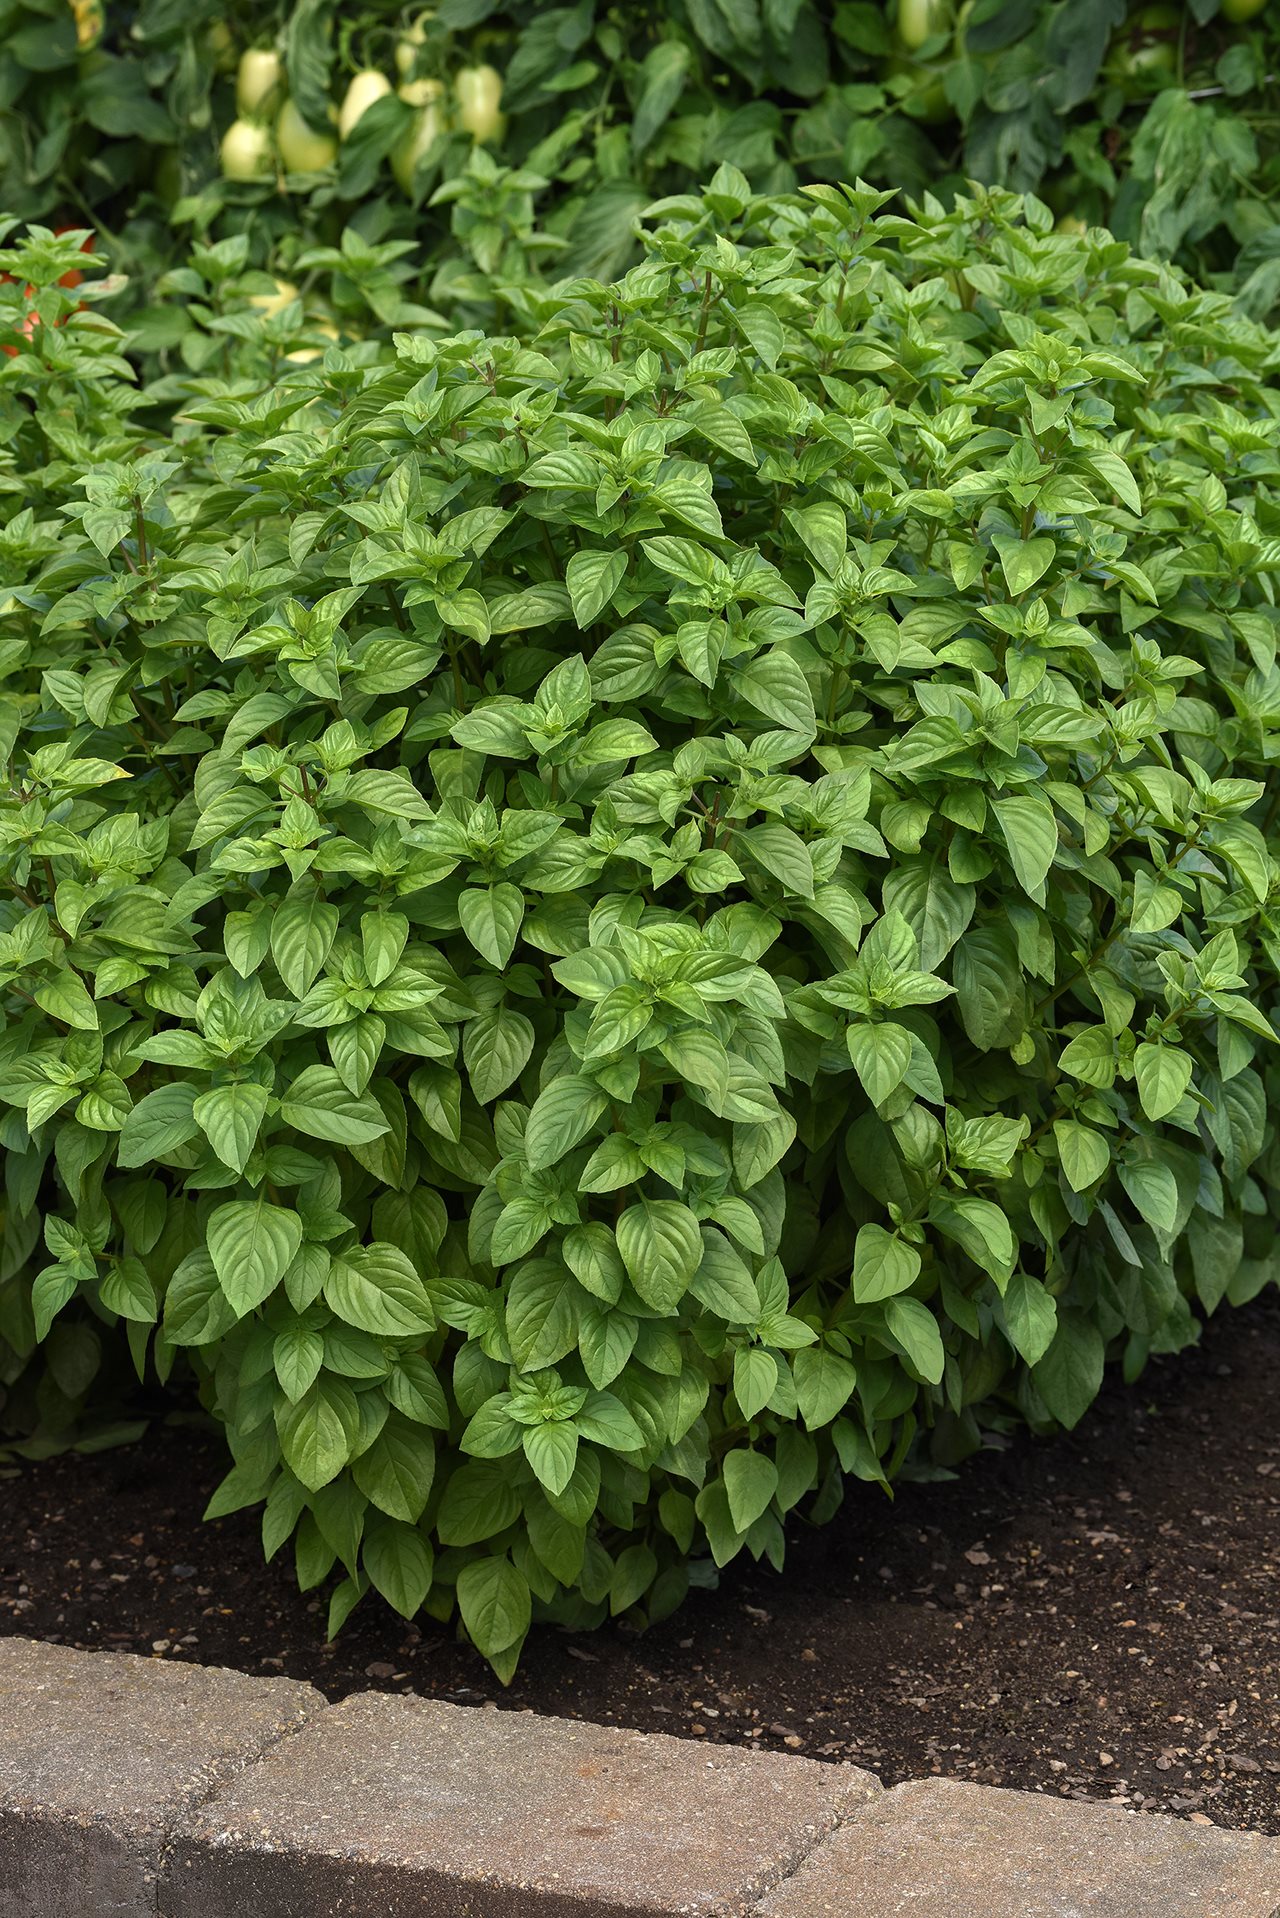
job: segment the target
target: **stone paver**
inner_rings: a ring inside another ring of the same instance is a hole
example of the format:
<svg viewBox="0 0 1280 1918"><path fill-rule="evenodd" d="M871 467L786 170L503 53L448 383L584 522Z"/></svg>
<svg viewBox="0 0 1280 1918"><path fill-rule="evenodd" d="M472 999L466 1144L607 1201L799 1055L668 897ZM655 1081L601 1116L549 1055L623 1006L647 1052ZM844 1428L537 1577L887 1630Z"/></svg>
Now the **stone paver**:
<svg viewBox="0 0 1280 1918"><path fill-rule="evenodd" d="M855 1769L555 1719L364 1693L334 1707L202 1805L174 1844L159 1907L166 1918L331 1918L651 1918L678 1914L739 1914L786 1874L837 1820L880 1792L878 1781Z"/></svg>
<svg viewBox="0 0 1280 1918"><path fill-rule="evenodd" d="M1280 1918L1280 1840L1200 1828L1176 1819L943 1780L924 1780L888 1791L828 1839L759 1909L759 1918Z"/></svg>
<svg viewBox="0 0 1280 1918"><path fill-rule="evenodd" d="M0 1918L1241 1918L1280 1918L1280 1840L1049 1797L930 1779L883 1792L869 1773L789 1757L514 1712L461 1709L427 1700L363 1693L331 1709L308 1685L0 1638Z"/></svg>
<svg viewBox="0 0 1280 1918"><path fill-rule="evenodd" d="M214 1786L323 1706L324 1701L308 1685L123 1655L82 1652L22 1639L0 1639L0 1918L155 1918L160 1854L170 1826Z"/></svg>

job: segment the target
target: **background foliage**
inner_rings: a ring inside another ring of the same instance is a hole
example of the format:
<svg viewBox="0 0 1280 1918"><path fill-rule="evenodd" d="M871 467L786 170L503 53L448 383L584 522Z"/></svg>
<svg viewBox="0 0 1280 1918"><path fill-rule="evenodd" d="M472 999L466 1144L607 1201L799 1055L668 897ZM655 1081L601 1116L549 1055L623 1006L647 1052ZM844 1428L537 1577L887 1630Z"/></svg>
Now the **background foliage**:
<svg viewBox="0 0 1280 1918"><path fill-rule="evenodd" d="M348 224L367 242L414 241L414 299L444 308L444 327L475 319L473 268L522 267L610 277L633 258L632 220L653 197L704 181L722 160L740 168L758 192L863 176L884 187L952 189L970 179L1041 192L1060 215L1104 223L1145 252L1178 260L1205 282L1240 287L1249 311L1265 316L1280 292L1280 224L1275 217L1278 16L1249 0L1127 7L1124 0L966 0L957 13L950 0L646 0L646 4L545 6L541 0L447 0L423 12L377 1L340 9L330 0L244 0L229 9L218 0L0 0L0 205L22 216L91 225L140 291L185 256L188 240L250 233L256 264L317 276L316 247L335 247ZM284 80L245 114L236 107L237 59L243 50L278 51ZM379 96L339 144L333 123L353 73L370 67L405 88ZM496 67L502 107L467 105L458 81ZM222 178L219 142L236 119L235 170L262 164L264 178ZM470 165L475 132L505 171ZM352 302L350 279L339 275L327 295L340 308ZM159 311L147 339L172 340Z"/></svg>
<svg viewBox="0 0 1280 1918"><path fill-rule="evenodd" d="M371 1585L400 1610L451 1614L508 1675L534 1614L578 1625L635 1607L652 1619L742 1549L780 1563L786 1514L829 1515L844 1484L956 1463L990 1423L1077 1421L1113 1355L1129 1370L1194 1338L1197 1317L1276 1278L1275 1006L1276 350L1271 333L1105 234L1055 232L1049 208L993 191L890 215L872 188L761 196L728 164L705 190L651 208L642 261L617 282L515 280L498 298L508 331L328 343L296 299L263 316L247 236L197 251L184 272L196 368L137 384L101 280L70 287L82 236L38 233L0 257L4 612L0 1097L5 1196L0 1312L9 1423L64 1425L123 1346L147 1380L191 1366L235 1459L213 1512L262 1503L266 1550L292 1546L304 1586L332 1579L335 1626Z"/></svg>

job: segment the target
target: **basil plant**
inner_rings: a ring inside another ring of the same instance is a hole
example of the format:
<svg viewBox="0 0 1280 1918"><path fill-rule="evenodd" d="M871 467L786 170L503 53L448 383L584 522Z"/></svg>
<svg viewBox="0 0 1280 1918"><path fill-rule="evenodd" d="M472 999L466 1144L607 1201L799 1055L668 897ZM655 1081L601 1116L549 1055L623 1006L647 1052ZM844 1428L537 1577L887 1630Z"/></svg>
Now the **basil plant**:
<svg viewBox="0 0 1280 1918"><path fill-rule="evenodd" d="M3 605L0 1124L4 1187L0 1357L7 1424L52 1431L132 1365L148 1383L189 1380L224 1428L232 1462L210 1513L260 1505L267 1554L291 1544L304 1588L330 1582L332 1630L371 1588L406 1615L453 1616L505 1679L535 1617L579 1629L624 1611L654 1620L743 1551L781 1566L786 1522L964 1458L989 1428L1078 1422L1113 1358L1128 1376L1276 1278L1277 728L1277 350L1273 335L1106 234L1055 233L1048 208L994 189L897 217L863 186L761 199L726 165L705 190L648 209L642 261L621 280L507 288L502 336L405 334L297 352L291 315L238 310L203 371L138 389L101 280L60 288L81 241L37 230L1 257L11 350L0 364Z"/></svg>

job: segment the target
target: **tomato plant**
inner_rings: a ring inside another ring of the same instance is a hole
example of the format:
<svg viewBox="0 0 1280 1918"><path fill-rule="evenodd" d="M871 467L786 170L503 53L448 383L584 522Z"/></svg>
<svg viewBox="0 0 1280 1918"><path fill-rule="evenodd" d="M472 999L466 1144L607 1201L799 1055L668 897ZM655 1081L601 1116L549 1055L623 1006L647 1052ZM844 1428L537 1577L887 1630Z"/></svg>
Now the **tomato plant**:
<svg viewBox="0 0 1280 1918"><path fill-rule="evenodd" d="M533 180L534 216L564 271L612 272L634 253L633 220L654 197L683 190L727 159L763 190L860 175L883 185L950 195L968 178L1039 191L1058 212L1106 224L1147 251L1178 260L1205 280L1239 289L1252 312L1270 312L1280 285L1280 171L1270 75L1280 68L1280 14L1249 0L1130 5L1118 0L848 0L823 8L812 1L670 0L547 8L537 0L448 0L424 10L380 0L343 10L332 0L244 0L230 16L212 0L142 0L131 10L109 0L87 40L67 0L0 0L0 203L28 217L89 218L139 290L173 258L174 237L247 233L263 266L299 242L334 245L356 210L370 235L414 239L430 257L429 275L466 276L445 216L477 143Z"/></svg>

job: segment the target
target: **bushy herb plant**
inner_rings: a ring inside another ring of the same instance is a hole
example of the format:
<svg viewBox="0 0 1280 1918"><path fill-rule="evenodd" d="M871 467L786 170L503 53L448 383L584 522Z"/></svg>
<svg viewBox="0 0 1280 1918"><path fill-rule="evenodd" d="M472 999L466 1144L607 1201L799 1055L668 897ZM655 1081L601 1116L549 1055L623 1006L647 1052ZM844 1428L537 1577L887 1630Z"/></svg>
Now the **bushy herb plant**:
<svg viewBox="0 0 1280 1918"><path fill-rule="evenodd" d="M651 208L643 262L617 283L512 289L510 332L297 352L299 310L225 317L226 356L196 377L139 392L94 286L61 287L80 240L40 234L2 254L11 351L0 363L5 787L0 806L0 1096L5 1198L0 1304L12 1422L74 1404L120 1336L147 1378L192 1371L234 1454L213 1513L261 1504L267 1553L291 1541L304 1587L330 1579L335 1627L371 1585L402 1612L452 1613L505 1677L535 1615L579 1627L632 1608L652 1619L742 1550L780 1565L787 1515L829 1516L845 1483L956 1463L991 1424L1077 1422L1114 1356L1129 1370L1196 1337L1197 1317L1274 1279L1276 908L1277 400L1272 336L1102 233L1054 234L1049 209L993 190L896 218L864 187L761 199L730 166L703 192Z"/></svg>

